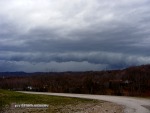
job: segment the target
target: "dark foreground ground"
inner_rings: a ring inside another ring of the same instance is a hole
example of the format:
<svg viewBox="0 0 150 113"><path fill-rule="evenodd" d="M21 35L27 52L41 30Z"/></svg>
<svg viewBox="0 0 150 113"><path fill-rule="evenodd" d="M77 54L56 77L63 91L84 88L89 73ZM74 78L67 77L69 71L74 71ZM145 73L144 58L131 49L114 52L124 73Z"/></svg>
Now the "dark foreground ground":
<svg viewBox="0 0 150 113"><path fill-rule="evenodd" d="M25 94L18 92L2 90L0 90L0 113L123 113L123 106L122 106L112 103L104 101L89 99L73 98L69 97L55 96L45 95L41 94L37 95L33 94ZM42 108L36 107L38 108L28 107L15 107L15 105L21 105L23 104L30 104L34 105L39 104L44 104L48 105L48 107Z"/></svg>

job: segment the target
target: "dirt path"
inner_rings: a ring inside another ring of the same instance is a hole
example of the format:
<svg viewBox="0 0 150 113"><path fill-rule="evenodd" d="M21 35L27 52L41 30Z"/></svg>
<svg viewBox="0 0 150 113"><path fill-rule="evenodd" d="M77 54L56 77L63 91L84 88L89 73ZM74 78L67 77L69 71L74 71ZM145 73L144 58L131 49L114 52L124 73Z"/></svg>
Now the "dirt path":
<svg viewBox="0 0 150 113"><path fill-rule="evenodd" d="M125 106L125 111L123 112L128 113L150 113L150 99L139 98L129 97L112 96L97 95L93 95L79 94L73 94L57 93L51 93L35 92L30 92L20 91L23 93L37 94L52 95L62 96L73 97L83 98L94 99L107 101L115 103L121 105Z"/></svg>

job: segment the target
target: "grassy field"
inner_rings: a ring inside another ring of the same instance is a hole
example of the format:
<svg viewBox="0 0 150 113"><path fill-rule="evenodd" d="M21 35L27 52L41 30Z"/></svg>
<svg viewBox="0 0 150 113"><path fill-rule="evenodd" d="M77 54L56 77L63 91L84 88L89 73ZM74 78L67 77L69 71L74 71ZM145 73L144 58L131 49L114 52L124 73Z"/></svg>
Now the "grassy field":
<svg viewBox="0 0 150 113"><path fill-rule="evenodd" d="M5 106L9 106L13 103L18 104L47 104L53 108L53 110L51 108L51 111L58 110L60 107L61 106L65 106L70 105L74 106L75 105L85 103L83 104L90 103L95 103L99 102L95 100L83 99L76 98L62 97L54 96L42 95L26 94L21 93L13 91L9 91L0 89L0 108L1 112L5 107Z"/></svg>

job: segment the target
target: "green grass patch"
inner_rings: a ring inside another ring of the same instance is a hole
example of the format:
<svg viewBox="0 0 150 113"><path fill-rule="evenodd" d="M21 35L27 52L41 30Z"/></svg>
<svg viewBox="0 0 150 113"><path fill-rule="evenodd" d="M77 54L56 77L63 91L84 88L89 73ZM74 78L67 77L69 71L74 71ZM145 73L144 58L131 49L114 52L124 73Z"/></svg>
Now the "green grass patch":
<svg viewBox="0 0 150 113"><path fill-rule="evenodd" d="M81 103L90 103L97 102L97 100L82 99L78 98L63 97L57 96L42 95L30 94L26 94L18 92L5 90L0 89L0 110L2 110L6 105L10 105L11 103L22 104L46 104L57 107L57 106L74 105Z"/></svg>

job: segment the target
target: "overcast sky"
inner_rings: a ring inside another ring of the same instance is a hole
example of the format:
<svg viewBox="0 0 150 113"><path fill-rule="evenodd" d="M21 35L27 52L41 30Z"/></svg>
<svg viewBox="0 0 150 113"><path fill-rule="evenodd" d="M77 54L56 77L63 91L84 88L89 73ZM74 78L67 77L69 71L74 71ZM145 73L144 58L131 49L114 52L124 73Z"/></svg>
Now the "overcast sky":
<svg viewBox="0 0 150 113"><path fill-rule="evenodd" d="M93 70L116 69L120 69L125 68L129 66L146 64L150 63L150 0L0 0L0 71L24 71L28 72L43 71L86 71Z"/></svg>

